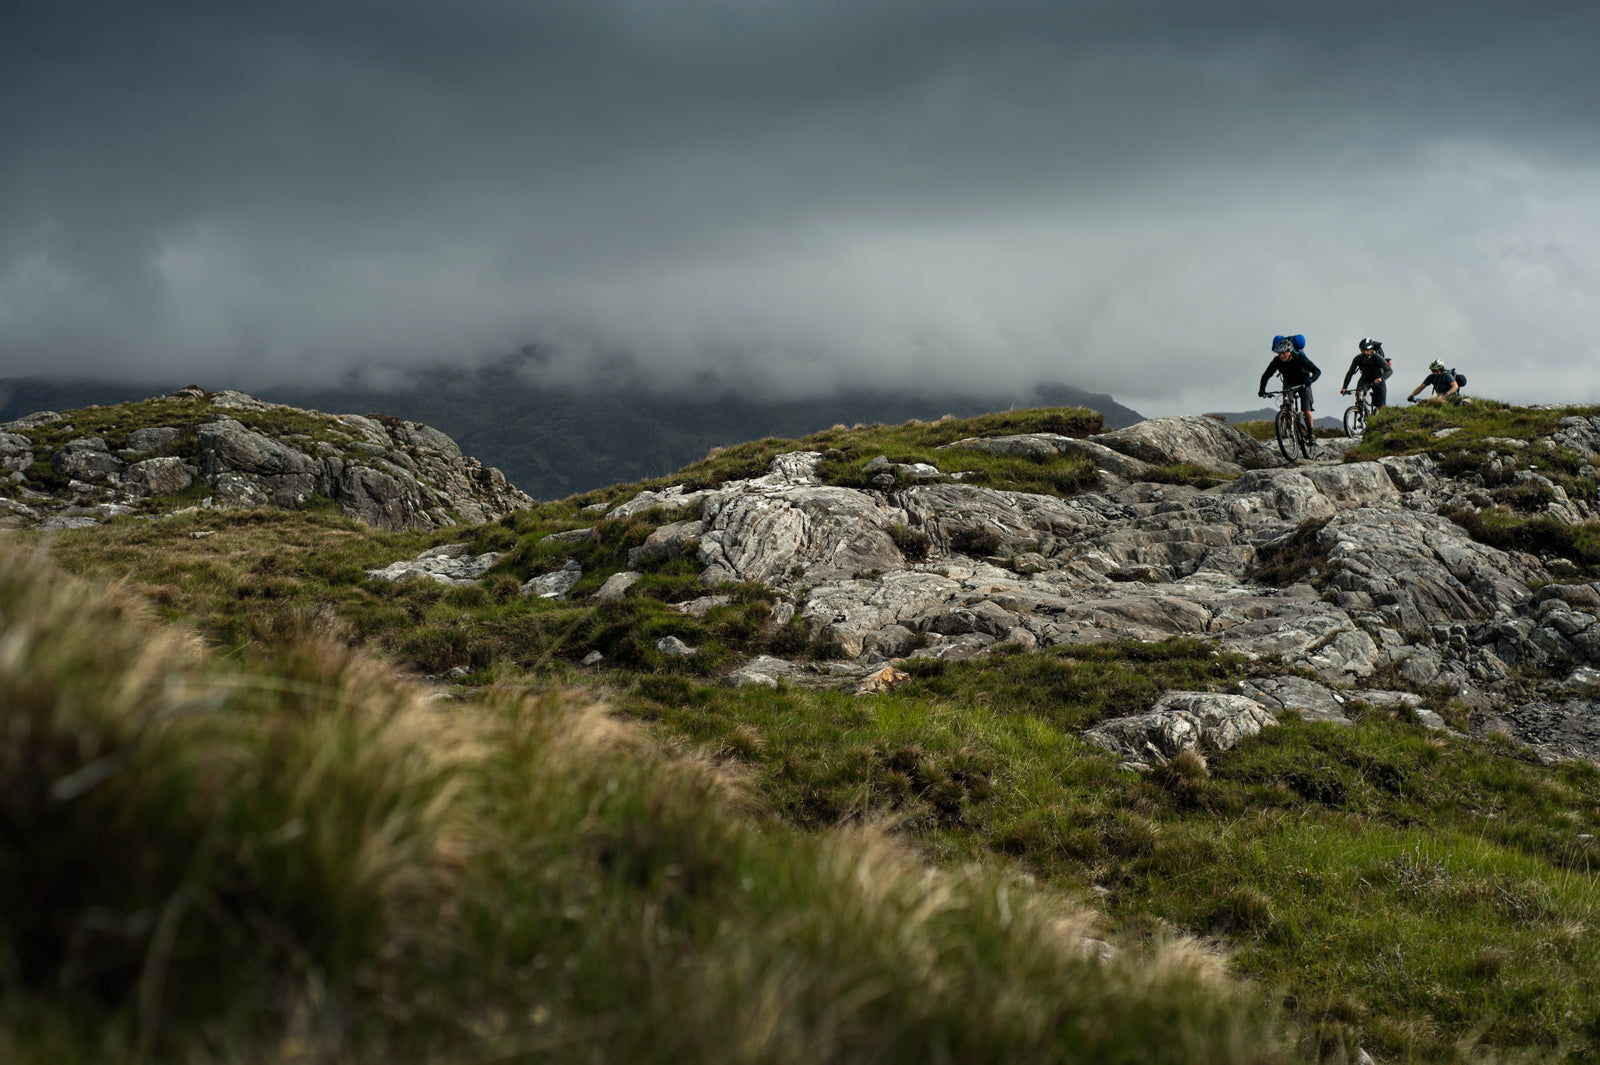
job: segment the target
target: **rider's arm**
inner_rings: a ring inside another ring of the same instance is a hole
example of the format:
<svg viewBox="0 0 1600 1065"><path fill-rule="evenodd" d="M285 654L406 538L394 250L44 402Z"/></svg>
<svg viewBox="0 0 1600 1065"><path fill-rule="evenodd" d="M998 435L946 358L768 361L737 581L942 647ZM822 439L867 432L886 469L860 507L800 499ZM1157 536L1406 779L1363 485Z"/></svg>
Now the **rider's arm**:
<svg viewBox="0 0 1600 1065"><path fill-rule="evenodd" d="M1275 357L1262 375L1258 387L1258 394L1265 392L1268 382L1271 377L1278 369L1278 361Z"/></svg>
<svg viewBox="0 0 1600 1065"><path fill-rule="evenodd" d="M1301 353L1301 357L1304 361L1305 365L1310 371L1310 375L1308 383L1314 382L1320 378L1321 371L1308 357Z"/></svg>
<svg viewBox="0 0 1600 1065"><path fill-rule="evenodd" d="M1341 391L1348 389L1349 383L1352 377L1356 374L1360 360L1359 356L1355 359L1353 359L1351 364L1344 377L1341 387Z"/></svg>

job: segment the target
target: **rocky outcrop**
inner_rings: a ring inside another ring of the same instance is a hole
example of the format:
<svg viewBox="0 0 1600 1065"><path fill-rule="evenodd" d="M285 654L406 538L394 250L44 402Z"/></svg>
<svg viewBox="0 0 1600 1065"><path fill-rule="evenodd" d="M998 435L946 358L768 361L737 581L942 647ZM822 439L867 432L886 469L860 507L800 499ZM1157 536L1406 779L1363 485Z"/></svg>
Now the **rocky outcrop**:
<svg viewBox="0 0 1600 1065"><path fill-rule="evenodd" d="M654 490L609 510L603 521L631 517L656 507L666 519L632 558L640 566L695 553L706 585L749 579L772 585L814 635L838 642L853 678L902 656L974 658L1003 643L1028 649L1116 640L1202 639L1250 659L1286 663L1316 677L1261 677L1228 697L1247 699L1269 717L1286 712L1341 725L1351 702L1399 708L1416 697L1380 685L1387 674L1464 701L1478 729L1493 727L1548 750L1591 750L1577 714L1600 694L1600 588L1557 583L1537 558L1476 543L1463 528L1437 513L1444 506L1474 506L1474 486L1448 477L1426 455L1342 463L1343 441L1320 442L1317 460L1289 467L1258 443L1215 419L1163 419L1081 441L1045 434L964 440L948 446L947 476L916 481L906 471L865 492L820 484L815 452L784 454L764 476L707 489ZM1019 456L1086 455L1102 470L1103 489L1067 499L981 488L950 479L973 451ZM1139 732L1140 761L1212 726L1193 707L1170 704L1155 732ZM1534 710L1516 671L1523 666L1548 671L1595 669L1595 689L1543 695ZM1250 579L1257 562L1286 550L1311 553L1306 583L1276 588ZM1214 470L1225 482L1210 490L1140 481L1151 466L1179 464ZM732 683L798 683L801 668L766 658L735 671ZM1577 448L1594 425L1564 423L1558 438Z"/></svg>
<svg viewBox="0 0 1600 1065"><path fill-rule="evenodd" d="M533 500L510 485L500 473L464 456L448 436L423 424L355 415L327 416L271 404L238 392L208 393L191 387L164 398L171 423L130 428L115 447L103 436L63 434L63 416L47 411L8 424L0 435L0 473L5 473L34 524L69 518L98 521L109 513L128 512L203 482L214 505L303 507L316 497L334 500L345 514L366 524L387 529L421 529L486 521L532 505ZM29 485L26 472L35 461L39 440L56 440L48 455L51 471L69 486ZM258 425L244 423L263 414ZM7 506L13 518L22 512Z"/></svg>

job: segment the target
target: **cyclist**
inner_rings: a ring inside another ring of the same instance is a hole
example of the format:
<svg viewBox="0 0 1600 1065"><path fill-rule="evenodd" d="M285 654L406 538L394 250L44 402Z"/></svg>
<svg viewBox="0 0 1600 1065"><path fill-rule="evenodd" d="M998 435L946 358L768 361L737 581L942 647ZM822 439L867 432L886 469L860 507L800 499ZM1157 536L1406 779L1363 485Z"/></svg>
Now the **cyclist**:
<svg viewBox="0 0 1600 1065"><path fill-rule="evenodd" d="M1459 387L1454 375L1446 371L1444 364L1436 359L1429 364L1430 374L1408 396L1408 402L1417 402L1417 394L1430 385L1433 389L1433 394L1421 402L1442 403L1449 397L1457 393Z"/></svg>
<svg viewBox="0 0 1600 1065"><path fill-rule="evenodd" d="M1304 335L1274 336L1272 347L1275 356L1262 375L1258 388L1258 397L1265 398L1267 382L1273 374L1281 374L1285 388L1302 386L1302 409L1308 432L1313 428L1313 401L1310 384L1320 377L1321 371L1307 356L1304 350L1305 339Z"/></svg>
<svg viewBox="0 0 1600 1065"><path fill-rule="evenodd" d="M1358 355L1352 360L1341 387L1341 395L1348 395L1350 379L1359 372L1358 388L1369 388L1371 392L1371 406L1375 409L1386 406L1386 381L1393 373L1392 366L1384 354L1381 342L1364 336L1358 343Z"/></svg>

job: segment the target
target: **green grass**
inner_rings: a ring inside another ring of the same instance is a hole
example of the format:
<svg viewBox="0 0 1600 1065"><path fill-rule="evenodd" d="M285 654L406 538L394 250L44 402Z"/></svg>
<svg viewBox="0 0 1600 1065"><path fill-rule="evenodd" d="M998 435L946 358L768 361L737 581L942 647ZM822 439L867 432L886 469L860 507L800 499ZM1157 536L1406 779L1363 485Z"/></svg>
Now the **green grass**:
<svg viewBox="0 0 1600 1065"><path fill-rule="evenodd" d="M1571 499L1597 500L1595 479L1579 473L1587 461L1581 456L1560 449L1506 444L1506 440L1531 441L1554 434L1562 417L1591 417L1600 413L1600 407L1577 407L1543 410L1512 406L1495 400L1473 398L1471 402L1388 407L1372 416L1361 442L1346 453L1346 461L1368 461L1387 455L1430 453L1450 476L1481 475L1491 490L1508 486L1518 470L1535 470L1563 487ZM1505 491L1496 502L1517 503L1520 494ZM1524 506L1542 506L1549 498L1523 497ZM1434 434L1448 430L1442 438Z"/></svg>
<svg viewBox="0 0 1600 1065"><path fill-rule="evenodd" d="M922 462L937 466L943 473L970 472L966 482L1010 490L1072 495L1095 485L1093 465L1075 457L1057 457L1044 462L1002 458L968 450L937 451L940 446L971 437L1048 433L1077 437L1090 436L1104 429L1100 414L1083 408L1041 408L997 413L962 419L949 418L931 422L911 421L898 426L878 425L840 426L794 440L769 438L720 449L673 475L582 494L571 499L576 504L620 501L642 489L684 484L691 490L764 474L775 456L793 450L817 450L825 455L820 472L825 483L851 487L870 487L869 478L862 476L860 467L880 454L898 463Z"/></svg>
<svg viewBox="0 0 1600 1065"><path fill-rule="evenodd" d="M152 627L132 602L95 593L11 552L0 566L0 772L0 1058L23 1062L193 1060L779 1062L1061 1061L1270 1063L1292 1057L1274 1007L1221 977L1218 961L1175 937L1095 961L1084 946L1094 922L1057 895L1001 871L929 869L873 830L805 834L743 818L741 791L708 762L666 753L637 730L573 699L489 689L481 700L441 707L391 683L384 668L312 634L282 639L249 670L227 664L172 627Z"/></svg>
<svg viewBox="0 0 1600 1065"><path fill-rule="evenodd" d="M983 663L911 662L912 682L890 694L863 698L805 691L732 692L681 679L669 685L642 679L619 705L746 765L773 815L783 822L815 827L886 821L944 865L1015 863L1071 896L1098 902L1126 935L1158 937L1174 930L1228 942L1238 968L1277 993L1323 1046L1364 1046L1388 1060L1464 1061L1489 1052L1581 1058L1600 1051L1600 947L1589 932L1600 917L1594 836L1600 835L1600 773L1586 765L1543 768L1510 750L1431 733L1406 716L1367 710L1352 729L1288 720L1230 752L1208 752L1209 767L1137 776L1075 738L1080 730L1108 717L1143 711L1164 689L1227 688L1234 678L1271 672L1190 642L1065 648L1061 653L1000 655Z"/></svg>

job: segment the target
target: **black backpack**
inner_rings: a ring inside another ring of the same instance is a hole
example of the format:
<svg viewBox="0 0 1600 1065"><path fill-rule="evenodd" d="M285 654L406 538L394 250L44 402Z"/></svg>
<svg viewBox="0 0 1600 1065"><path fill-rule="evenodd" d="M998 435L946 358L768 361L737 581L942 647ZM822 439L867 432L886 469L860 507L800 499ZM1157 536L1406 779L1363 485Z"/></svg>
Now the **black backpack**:
<svg viewBox="0 0 1600 1065"><path fill-rule="evenodd" d="M1465 387L1467 383L1466 377L1452 368L1450 372L1454 378L1458 388L1461 389Z"/></svg>

